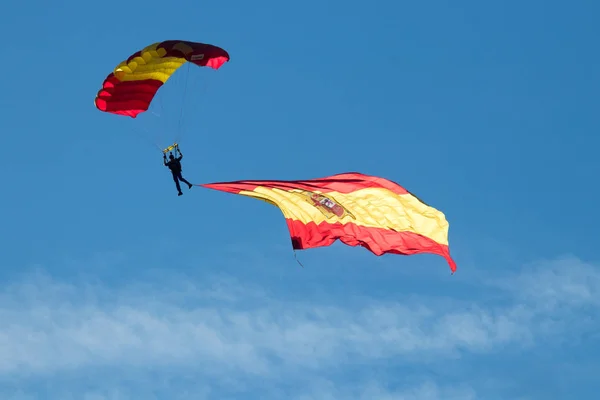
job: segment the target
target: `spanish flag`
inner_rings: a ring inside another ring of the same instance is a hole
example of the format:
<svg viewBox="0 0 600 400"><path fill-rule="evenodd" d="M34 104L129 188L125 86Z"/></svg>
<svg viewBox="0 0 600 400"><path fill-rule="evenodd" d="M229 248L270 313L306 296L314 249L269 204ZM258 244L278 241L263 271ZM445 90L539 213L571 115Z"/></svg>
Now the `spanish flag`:
<svg viewBox="0 0 600 400"><path fill-rule="evenodd" d="M388 253L407 255L422 253L438 254L446 259L452 271L456 272L456 265L449 253L448 234L449 225L443 213L429 206L398 184L380 177L366 175L359 173L344 173L317 179L285 181L261 180L248 180L205 184L199 185L207 188L261 199L280 208L286 220L294 249L305 249L330 245L337 240L351 246L362 246L378 256Z"/></svg>

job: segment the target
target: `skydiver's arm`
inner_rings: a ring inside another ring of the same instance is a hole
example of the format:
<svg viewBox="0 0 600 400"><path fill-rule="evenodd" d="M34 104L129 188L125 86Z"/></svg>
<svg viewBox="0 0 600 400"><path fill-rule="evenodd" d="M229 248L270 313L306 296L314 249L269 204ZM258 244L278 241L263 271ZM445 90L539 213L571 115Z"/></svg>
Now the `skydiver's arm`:
<svg viewBox="0 0 600 400"><path fill-rule="evenodd" d="M166 167L168 165L167 162L167 160L166 155L163 155L163 163Z"/></svg>

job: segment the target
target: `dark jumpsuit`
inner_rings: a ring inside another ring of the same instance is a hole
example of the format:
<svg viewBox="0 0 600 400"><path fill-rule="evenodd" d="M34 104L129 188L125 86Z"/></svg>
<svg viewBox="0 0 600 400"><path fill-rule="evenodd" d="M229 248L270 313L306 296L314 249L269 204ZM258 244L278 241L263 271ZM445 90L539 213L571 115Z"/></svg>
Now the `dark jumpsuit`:
<svg viewBox="0 0 600 400"><path fill-rule="evenodd" d="M190 189L193 185L182 177L182 167L180 161L182 159L182 155L180 153L179 157L171 159L168 161L164 160L164 165L168 167L171 171L174 180L179 194L182 194L180 185L179 181L183 182L187 184Z"/></svg>

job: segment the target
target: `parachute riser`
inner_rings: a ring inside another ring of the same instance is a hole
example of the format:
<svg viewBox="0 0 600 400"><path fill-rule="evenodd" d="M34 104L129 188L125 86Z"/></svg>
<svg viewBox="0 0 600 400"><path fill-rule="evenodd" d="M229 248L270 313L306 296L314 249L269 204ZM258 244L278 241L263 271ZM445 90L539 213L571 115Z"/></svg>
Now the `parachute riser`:
<svg viewBox="0 0 600 400"><path fill-rule="evenodd" d="M165 154L165 156L168 152L172 152L174 150L179 151L178 143L175 143L162 150L163 154Z"/></svg>

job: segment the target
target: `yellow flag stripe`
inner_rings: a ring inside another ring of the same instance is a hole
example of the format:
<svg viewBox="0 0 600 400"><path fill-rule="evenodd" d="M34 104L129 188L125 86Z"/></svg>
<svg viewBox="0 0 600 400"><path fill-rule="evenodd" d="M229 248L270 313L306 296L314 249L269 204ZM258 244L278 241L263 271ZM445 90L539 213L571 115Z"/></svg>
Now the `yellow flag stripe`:
<svg viewBox="0 0 600 400"><path fill-rule="evenodd" d="M345 223L351 222L359 226L365 227L382 228L399 232L411 232L425 236L442 245L448 245L448 231L449 225L443 213L421 202L415 197L409 194L399 195L382 188L367 188L348 193L327 192L326 196L343 206L348 212L340 218L334 215L326 215L308 201L302 190L284 190L259 186L251 191L241 190L239 194L261 199L276 205L281 209L285 217L306 224L313 222L318 225L323 222L334 223L338 222Z"/></svg>

